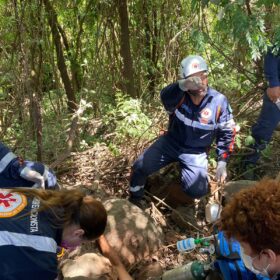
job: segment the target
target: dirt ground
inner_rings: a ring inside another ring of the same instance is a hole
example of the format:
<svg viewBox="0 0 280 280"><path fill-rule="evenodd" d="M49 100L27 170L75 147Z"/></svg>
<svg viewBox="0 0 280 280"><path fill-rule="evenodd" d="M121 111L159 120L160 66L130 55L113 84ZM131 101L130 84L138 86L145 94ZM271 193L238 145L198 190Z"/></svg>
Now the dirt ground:
<svg viewBox="0 0 280 280"><path fill-rule="evenodd" d="M122 156L114 157L105 145L97 145L83 152L73 153L70 159L61 166L57 172L59 180L62 186L70 189L75 188L80 188L98 197L103 200L113 198L128 198L128 189L130 172L130 168L134 160L148 143L134 145L126 143L122 149ZM163 227L165 239L164 245L157 253L138 263L129 268L130 272L133 276L138 275L143 266L147 265L160 264L163 270L171 269L195 259L206 260L208 255L203 255L196 251L186 254L181 254L177 251L176 242L190 236L195 237L202 234L203 236L211 235L213 229L204 226L200 233L194 229L190 228L182 229L171 219L172 211L172 207L167 207L159 201L153 201L147 210L154 220ZM264 176L275 178L280 170L280 131L277 131L274 136L269 157L261 159L256 170L257 177L260 178ZM232 180L238 180L242 171L239 164L242 160L241 151L236 150L229 165L229 178ZM210 167L209 170L209 176L213 181L215 169ZM204 212L205 201L198 206L203 214ZM176 178L176 171L170 171Z"/></svg>

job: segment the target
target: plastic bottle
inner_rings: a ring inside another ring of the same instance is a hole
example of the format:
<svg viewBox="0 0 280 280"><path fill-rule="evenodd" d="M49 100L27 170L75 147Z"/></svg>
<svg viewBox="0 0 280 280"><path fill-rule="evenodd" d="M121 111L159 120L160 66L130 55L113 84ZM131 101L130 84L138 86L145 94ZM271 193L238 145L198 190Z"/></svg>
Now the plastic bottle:
<svg viewBox="0 0 280 280"><path fill-rule="evenodd" d="M170 270L164 273L161 279L162 280L204 280L208 274L209 266L197 261L193 261L181 267Z"/></svg>
<svg viewBox="0 0 280 280"><path fill-rule="evenodd" d="M217 203L211 203L211 202L207 204L205 208L205 216L206 220L208 223L212 223L216 221L220 218L221 208L221 206Z"/></svg>
<svg viewBox="0 0 280 280"><path fill-rule="evenodd" d="M188 238L177 242L177 248L179 252L189 251L195 248L197 244L201 243L202 240L200 239Z"/></svg>
<svg viewBox="0 0 280 280"><path fill-rule="evenodd" d="M212 244L209 245L209 246L202 248L199 249L199 252L202 254L208 254L213 255L215 252L215 246Z"/></svg>

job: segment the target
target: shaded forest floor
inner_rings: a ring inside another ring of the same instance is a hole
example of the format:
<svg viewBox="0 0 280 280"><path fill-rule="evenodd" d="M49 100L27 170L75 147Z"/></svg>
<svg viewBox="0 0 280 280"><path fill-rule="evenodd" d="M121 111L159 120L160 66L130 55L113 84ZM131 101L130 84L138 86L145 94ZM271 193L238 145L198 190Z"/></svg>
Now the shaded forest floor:
<svg viewBox="0 0 280 280"><path fill-rule="evenodd" d="M130 168L134 160L149 143L138 144L132 143L125 143L121 148L121 156L113 156L105 144L97 144L93 147L82 152L72 154L71 158L68 160L59 168L58 173L59 180L62 186L70 189L75 188L81 188L103 200L111 198L128 198L128 189L130 172ZM158 253L136 264L130 271L133 275L137 274L140 267L146 264L151 264L155 263L160 264L163 270L170 269L177 267L193 259L206 259L206 256L200 254L196 251L186 254L179 254L176 248L176 242L191 236L196 237L198 233L192 229L183 230L170 218L173 211L161 204L152 203L152 207L146 210L152 217L155 221L163 227L165 238L164 246ZM260 178L267 176L275 178L280 170L280 131L276 131L274 135L271 147L271 151L268 158L262 157L256 170L257 177ZM241 179L240 175L243 171L241 167L242 157L238 155L243 152L237 150L230 161L229 168L229 179L237 180ZM209 175L212 180L215 176L215 168L209 168ZM206 226L203 230L206 235L211 235L211 229Z"/></svg>

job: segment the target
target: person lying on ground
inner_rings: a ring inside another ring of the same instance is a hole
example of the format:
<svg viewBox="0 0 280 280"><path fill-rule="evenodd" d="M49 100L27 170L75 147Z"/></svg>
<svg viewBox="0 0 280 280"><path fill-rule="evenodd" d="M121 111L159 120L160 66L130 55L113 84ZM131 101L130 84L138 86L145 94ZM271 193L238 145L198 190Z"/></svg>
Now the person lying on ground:
<svg viewBox="0 0 280 280"><path fill-rule="evenodd" d="M83 242L93 241L101 236L105 229L107 221L107 213L102 203L90 196L84 194L78 190L63 190L59 191L36 189L19 188L15 190L0 189L0 280L52 280L56 278L58 274L58 264L57 257L58 245L67 248L72 248L78 246Z"/></svg>
<svg viewBox="0 0 280 280"><path fill-rule="evenodd" d="M53 170L50 169L45 165L39 162L28 161L21 158L17 156L4 144L0 141L0 188L26 187L34 187L50 189L58 188L57 180Z"/></svg>

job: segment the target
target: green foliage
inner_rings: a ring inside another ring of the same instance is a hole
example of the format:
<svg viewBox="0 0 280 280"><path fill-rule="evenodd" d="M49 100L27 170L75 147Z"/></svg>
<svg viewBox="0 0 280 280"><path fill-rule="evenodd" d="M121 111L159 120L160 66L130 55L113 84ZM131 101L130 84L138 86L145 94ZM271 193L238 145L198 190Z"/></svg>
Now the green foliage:
<svg viewBox="0 0 280 280"><path fill-rule="evenodd" d="M121 152L118 146L118 145L115 144L111 142L108 144L108 147L111 152L114 156L120 156L121 154Z"/></svg>
<svg viewBox="0 0 280 280"><path fill-rule="evenodd" d="M209 165L213 168L216 168L217 166L217 161L214 157L210 157L208 163L209 161Z"/></svg>
<svg viewBox="0 0 280 280"><path fill-rule="evenodd" d="M261 154L264 158L269 159L271 158L272 153L272 149L271 145L267 145L265 149L262 151L261 150Z"/></svg>
<svg viewBox="0 0 280 280"><path fill-rule="evenodd" d="M262 82L262 58L268 47L276 44L275 53L280 46L280 15L279 0L259 0L253 1L233 0L128 1L129 17L130 44L135 74L135 86L139 92L140 99L134 99L122 94L124 62L120 54L121 39L120 24L115 2L111 0L93 1L86 0L64 1L50 1L57 15L61 37L65 62L78 105L83 98L93 105L85 109L80 121L82 132L78 139L77 147L82 150L87 148L99 141L105 141L116 156L120 153L119 144L129 140L136 142L139 138L148 140L155 137L153 129L157 109L151 105L158 102L158 93L161 88L176 79L179 62L183 57L196 52L206 58L210 69L209 84L228 96L230 101L235 101ZM0 79L1 123L3 138L13 144L19 142L18 152L34 160L36 152L36 134L33 130L35 120L32 119L33 103L33 94L38 93L38 100L42 112L43 130L43 146L47 161L56 158L60 151L64 149L68 130L72 120L67 111L67 98L58 66L54 41L47 18L45 6L33 1L2 1L0 3L1 58L0 63L1 77ZM242 131L236 138L236 144L238 149L251 144L248 126L244 124ZM93 120L102 118L103 126L97 134L89 133L87 129ZM247 102L243 98L234 108L240 108ZM215 152L210 157L210 164L215 165ZM78 81L72 80L75 72Z"/></svg>
<svg viewBox="0 0 280 280"><path fill-rule="evenodd" d="M153 136L149 133L149 129L152 123L151 119L143 111L143 107L140 100L131 98L124 94L119 91L116 95L116 107L110 106L109 109L103 119L103 123L108 127L111 127L115 134L115 138L117 142L121 142L127 138L137 138L141 137L149 139Z"/></svg>
<svg viewBox="0 0 280 280"><path fill-rule="evenodd" d="M217 156L216 149L213 147L212 147L209 152L208 157L208 162L210 167L215 168L217 167Z"/></svg>
<svg viewBox="0 0 280 280"><path fill-rule="evenodd" d="M202 31L198 28L193 28L190 33L190 39L193 45L193 46L197 53L203 53L205 50L206 45L207 41L207 36L206 38L205 33L201 32Z"/></svg>
<svg viewBox="0 0 280 280"><path fill-rule="evenodd" d="M225 40L231 43L233 47L232 51L238 51L239 59L243 60L248 59L258 60L271 44L271 39L266 31L266 19L268 3L265 5L259 3L253 4L251 1L248 5L242 0L238 1L220 1L217 4L214 0L210 5L205 8L216 14L216 18L213 19L213 23L210 30L218 34L216 42L217 44L219 40L221 44L226 44ZM211 18L211 13L210 12L209 18Z"/></svg>
<svg viewBox="0 0 280 280"><path fill-rule="evenodd" d="M255 145L255 139L250 135L248 135L245 139L244 143L246 147L247 146L248 147L253 145L254 143Z"/></svg>
<svg viewBox="0 0 280 280"><path fill-rule="evenodd" d="M252 146L255 142L254 138L251 135L251 130L249 125L248 127L248 122L247 120L243 120L237 123L236 124L237 130L235 138L235 147L237 151L240 150L244 149L243 148Z"/></svg>
<svg viewBox="0 0 280 280"><path fill-rule="evenodd" d="M235 140L235 144L238 149L240 149L242 145L241 140L241 138L239 134L237 136L236 134Z"/></svg>

